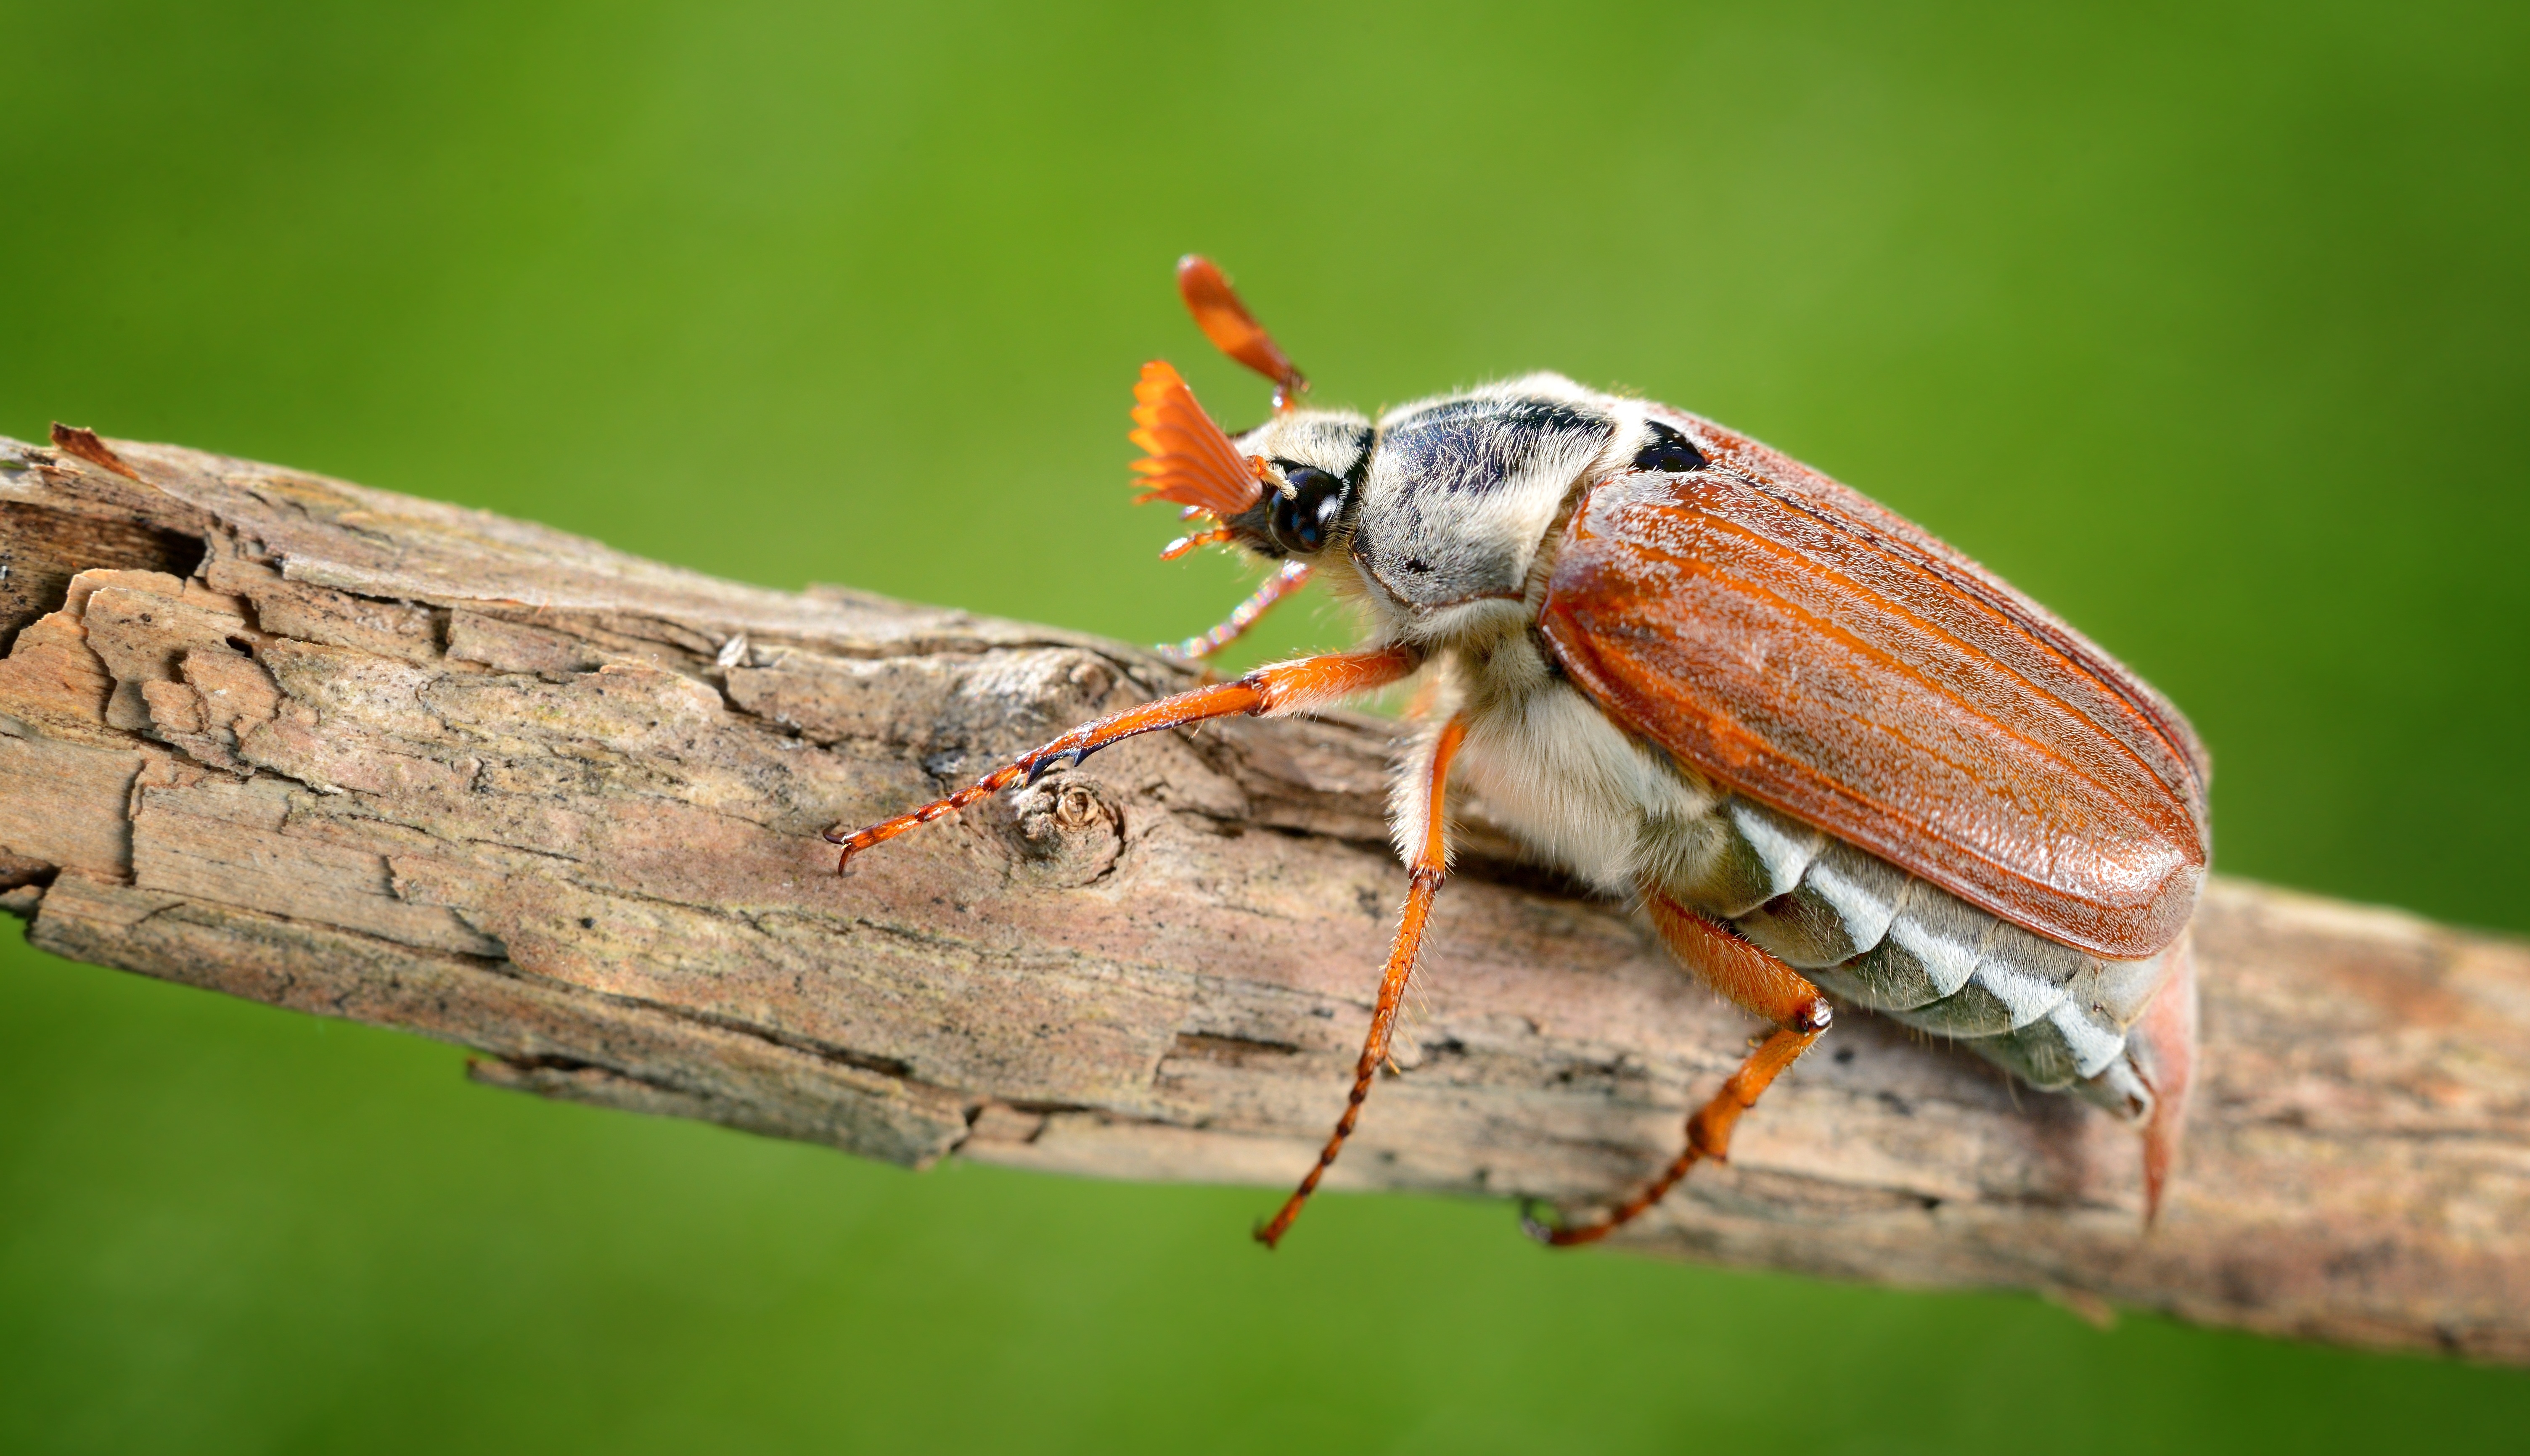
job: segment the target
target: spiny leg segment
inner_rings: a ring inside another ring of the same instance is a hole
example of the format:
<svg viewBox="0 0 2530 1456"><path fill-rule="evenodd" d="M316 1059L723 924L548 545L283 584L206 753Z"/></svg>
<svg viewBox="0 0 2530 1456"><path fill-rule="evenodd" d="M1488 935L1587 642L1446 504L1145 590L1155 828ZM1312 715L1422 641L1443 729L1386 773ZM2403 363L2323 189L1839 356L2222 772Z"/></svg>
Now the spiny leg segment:
<svg viewBox="0 0 2530 1456"><path fill-rule="evenodd" d="M1071 730L947 797L886 821L846 834L827 831L826 839L842 846L836 873L843 874L854 854L970 805L1016 783L1031 783L1055 769L1072 767L1097 750L1136 734L1236 715L1271 716L1329 704L1399 681L1420 666L1423 653L1413 647L1394 646L1298 660L1261 668L1233 682L1213 684L1131 708Z"/></svg>
<svg viewBox="0 0 2530 1456"><path fill-rule="evenodd" d="M1173 539L1162 551L1159 559L1164 562L1175 561L1203 546L1231 544L1237 540L1237 531L1227 526L1215 526ZM1188 519L1202 513L1189 507Z"/></svg>
<svg viewBox="0 0 2530 1456"><path fill-rule="evenodd" d="M1420 774L1422 834L1409 867L1409 889L1391 954L1384 971L1369 1029L1346 1107L1316 1162L1272 1219L1257 1228L1254 1236L1271 1249L1293 1223L1353 1131L1379 1067L1388 1059L1391 1038L1415 962L1431 907L1447 868L1448 848L1444 804L1448 772L1466 732L1463 718L1448 722L1433 741L1429 762Z"/></svg>
<svg viewBox="0 0 2530 1456"><path fill-rule="evenodd" d="M1832 1024L1833 1009L1817 987L1782 960L1658 890L1646 890L1645 899L1656 928L1674 954L1724 997L1776 1024L1777 1029L1752 1051L1715 1096L1688 1117L1684 1149L1658 1175L1598 1220L1587 1224L1552 1226L1523 1210L1522 1226L1532 1237L1559 1247L1597 1241L1651 1209L1704 1158L1726 1161L1732 1129L1741 1114L1753 1106L1774 1080L1805 1052Z"/></svg>
<svg viewBox="0 0 2530 1456"><path fill-rule="evenodd" d="M1232 612L1225 621L1202 634L1188 638L1173 646L1163 645L1159 650L1163 657L1182 662L1200 661L1236 641L1281 600L1301 588L1309 579L1312 567L1306 563L1287 560L1279 570Z"/></svg>

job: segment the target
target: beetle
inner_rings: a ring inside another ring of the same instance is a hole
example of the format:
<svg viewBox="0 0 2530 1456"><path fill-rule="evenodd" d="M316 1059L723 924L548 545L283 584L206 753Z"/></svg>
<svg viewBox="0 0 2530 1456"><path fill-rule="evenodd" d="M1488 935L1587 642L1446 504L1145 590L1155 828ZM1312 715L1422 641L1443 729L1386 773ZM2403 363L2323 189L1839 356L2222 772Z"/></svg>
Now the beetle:
<svg viewBox="0 0 2530 1456"><path fill-rule="evenodd" d="M1333 705L1432 671L1436 704L1406 759L1388 815L1410 883L1346 1106L1315 1163L1256 1238L1275 1246L1344 1148L1383 1062L1451 849L1443 805L1454 769L1528 850L1605 894L1635 900L1680 964L1774 1028L1687 1120L1681 1152L1654 1178L1595 1218L1521 1221L1550 1245L1592 1242L1643 1213L1704 1159L1724 1159L1736 1119L1830 1028L1840 999L1967 1045L2034 1088L2069 1091L2141 1129L2148 1224L2165 1193L2195 1061L2195 983L2186 931L2211 855L2206 751L2175 707L2073 628L1926 531L1814 469L1696 414L1540 373L1364 414L1301 405L1308 383L1206 258L1179 263L1181 296L1214 345L1275 385L1270 417L1234 438L1215 424L1169 363L1145 364L1135 388L1133 468L1146 494L1211 523L1162 553L1227 544L1276 564L1272 576L1220 626L1168 651L1199 662L1313 577L1358 607L1367 630L1354 650L1286 661L1124 711L1069 731L942 800L831 839L841 872L869 847L1133 735L1231 715L1286 715Z"/></svg>

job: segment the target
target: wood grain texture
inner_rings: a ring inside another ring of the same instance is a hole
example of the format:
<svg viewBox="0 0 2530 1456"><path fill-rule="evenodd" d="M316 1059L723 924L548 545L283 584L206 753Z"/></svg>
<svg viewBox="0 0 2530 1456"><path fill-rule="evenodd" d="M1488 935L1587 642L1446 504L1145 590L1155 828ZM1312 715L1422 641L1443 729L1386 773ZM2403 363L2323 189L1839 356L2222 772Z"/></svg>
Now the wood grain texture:
<svg viewBox="0 0 2530 1456"><path fill-rule="evenodd" d="M715 1121L914 1165L951 1155L1062 1173L1289 1185L1341 1105L1404 879L1379 818L1393 727L1368 718L1228 723L1150 737L873 852L839 881L820 831L900 810L1076 722L1187 683L1155 656L1085 636L833 591L787 595L702 578L541 527L191 451L110 441L137 480L66 452L0 441L0 552L48 562L0 664L0 898L51 951L317 1013L402 1027L482 1050L479 1079L548 1096ZM2014 1092L1981 1061L1864 1015L1846 1017L1739 1128L1731 1165L1703 1168L1622 1241L1644 1251L1902 1284L2029 1287L2282 1334L2530 1363L2530 950L2403 917L2218 879L2198 915L2207 1062L2188 1153L2161 1227L2141 1234L2135 1138L2068 1100ZM1416 995L1386 1078L1331 1185L1588 1201L1615 1197L1670 1156L1683 1115L1740 1058L1754 1026L1670 964L1645 924L1517 865L1467 804L1468 852L1440 898Z"/></svg>

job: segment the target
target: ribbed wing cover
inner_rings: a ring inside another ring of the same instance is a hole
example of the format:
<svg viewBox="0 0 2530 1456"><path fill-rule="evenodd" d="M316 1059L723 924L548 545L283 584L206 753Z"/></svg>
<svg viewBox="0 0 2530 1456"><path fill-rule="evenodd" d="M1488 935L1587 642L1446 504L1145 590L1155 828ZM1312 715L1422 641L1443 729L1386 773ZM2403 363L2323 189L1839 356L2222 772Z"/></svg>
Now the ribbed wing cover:
<svg viewBox="0 0 2530 1456"><path fill-rule="evenodd" d="M2210 851L2203 750L2177 711L2096 645L1928 533L1799 462L1693 415L1668 415L1701 445L1713 467L1690 474L1627 473L1593 489L1574 515L1552 575L1540 626L1563 667L1615 720L1729 787L1878 855L2028 931L2109 957L2148 957L2172 943L2191 915Z"/></svg>

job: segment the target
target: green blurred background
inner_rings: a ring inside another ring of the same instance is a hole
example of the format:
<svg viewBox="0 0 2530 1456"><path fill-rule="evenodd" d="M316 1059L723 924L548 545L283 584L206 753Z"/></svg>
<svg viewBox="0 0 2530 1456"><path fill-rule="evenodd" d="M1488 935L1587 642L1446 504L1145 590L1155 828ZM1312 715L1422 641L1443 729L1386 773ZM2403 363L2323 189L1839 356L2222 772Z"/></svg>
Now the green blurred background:
<svg viewBox="0 0 2530 1456"><path fill-rule="evenodd" d="M637 552L781 587L824 579L1153 641L1206 625L1245 585L1228 562L1153 563L1171 521L1126 508L1126 409L1134 366L1166 353L1232 423L1262 412L1263 388L1206 351L1173 297L1170 262L1190 247L1220 256L1330 400L1369 405L1534 366L1639 389L1752 431L1892 503L2051 603L2183 703L2214 747L2223 869L2486 926L2530 929L2522 713L2530 655L2524 448L2530 14L2518 5L2038 7L1356 6L209 5L4 2L1 430L27 438L55 418L255 457L555 522ZM2101 1333L2029 1297L1902 1294L1529 1248L1498 1204L1335 1197L1276 1258L1245 1240L1265 1191L1104 1186L954 1166L920 1176L718 1130L548 1105L466 1085L456 1050L48 960L10 941L0 967L0 1439L16 1450L899 1449L2066 1451L2517 1445L2530 1422L2530 1375L2278 1344L2136 1317ZM1302 610L1276 621L1258 652L1333 640L1343 623Z"/></svg>

